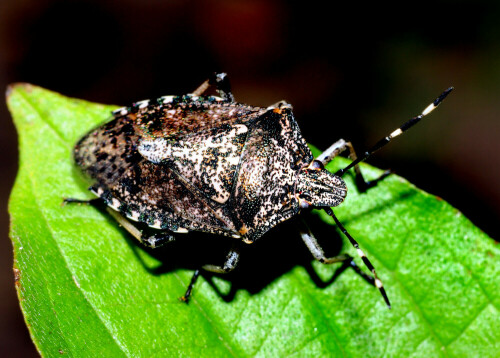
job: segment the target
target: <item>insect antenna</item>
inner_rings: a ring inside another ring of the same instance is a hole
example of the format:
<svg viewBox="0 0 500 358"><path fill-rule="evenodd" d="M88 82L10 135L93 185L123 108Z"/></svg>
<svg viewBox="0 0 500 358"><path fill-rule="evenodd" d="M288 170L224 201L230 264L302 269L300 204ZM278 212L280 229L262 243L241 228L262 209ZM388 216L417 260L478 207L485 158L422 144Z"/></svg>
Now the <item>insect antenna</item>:
<svg viewBox="0 0 500 358"><path fill-rule="evenodd" d="M335 174L338 176L342 176L346 171L355 166L361 162L365 160L374 153L383 147L396 137L400 135L406 131L417 123L425 116L432 112L447 96L453 89L453 87L450 87L446 90L429 105L424 110L421 114L417 116L412 118L403 124L397 129L392 132L387 136L378 141L375 145L360 156L343 169L338 170Z"/></svg>
<svg viewBox="0 0 500 358"><path fill-rule="evenodd" d="M447 96L454 88L450 87L438 97L417 116L410 119L388 135L380 140L372 147L344 168L337 171L334 175L341 176L350 169L365 160L392 140L406 131L416 124L424 117L433 111ZM324 209L327 214L333 218L337 226L348 239L353 246L364 263L373 275L375 285L379 290L385 302L390 309L391 307L390 302L382 283L377 274L375 268L360 248L358 243L348 232L332 211L330 207Z"/></svg>
<svg viewBox="0 0 500 358"><path fill-rule="evenodd" d="M362 260L366 266L371 272L373 274L375 286L378 288L388 308L391 308L391 304L384 288L382 282L379 278L374 267L362 250L360 249L357 241L349 234L345 228L338 219L333 212L331 208L323 208L327 214L333 218L337 226L348 239L355 249L356 249L357 253Z"/></svg>

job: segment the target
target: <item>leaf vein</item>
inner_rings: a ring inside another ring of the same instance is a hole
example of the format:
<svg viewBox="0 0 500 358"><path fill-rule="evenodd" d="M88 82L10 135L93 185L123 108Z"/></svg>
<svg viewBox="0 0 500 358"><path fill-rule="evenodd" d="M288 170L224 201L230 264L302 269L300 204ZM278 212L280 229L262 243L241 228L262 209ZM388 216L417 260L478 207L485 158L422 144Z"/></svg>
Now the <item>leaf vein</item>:
<svg viewBox="0 0 500 358"><path fill-rule="evenodd" d="M259 345L256 350L255 349L254 356L255 356L259 353L263 346L265 342L266 342L270 335L270 333L275 327L278 322L278 320L274 320L274 324L267 332L264 338L265 339L262 339ZM286 303L280 306L282 308L279 315L281 318L282 313L284 312L291 302L291 300L288 300Z"/></svg>
<svg viewBox="0 0 500 358"><path fill-rule="evenodd" d="M445 347L441 340L440 340L435 331L434 331L430 322L427 318L422 311L420 307L417 303L414 298L403 284L394 272L392 272L392 275L395 281L397 281L402 288L403 291L409 299L410 305L411 303L414 308L414 312L416 312L422 319L424 323L427 327L429 331L431 336L437 340L441 347ZM446 356L447 358L448 354L445 348L443 351L445 356Z"/></svg>
<svg viewBox="0 0 500 358"><path fill-rule="evenodd" d="M457 336L453 338L450 342L448 342L447 346L449 346L458 339L461 335L465 333L465 332L475 321L478 317L490 304L494 307L496 308L494 305L489 302L487 302L477 313L464 327L461 331L461 332L457 334Z"/></svg>

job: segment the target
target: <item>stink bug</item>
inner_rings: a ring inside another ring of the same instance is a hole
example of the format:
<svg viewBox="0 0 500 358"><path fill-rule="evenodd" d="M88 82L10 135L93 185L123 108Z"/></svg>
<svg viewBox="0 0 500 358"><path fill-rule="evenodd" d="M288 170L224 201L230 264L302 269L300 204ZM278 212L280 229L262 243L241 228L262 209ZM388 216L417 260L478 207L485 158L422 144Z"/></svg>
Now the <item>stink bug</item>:
<svg viewBox="0 0 500 358"><path fill-rule="evenodd" d="M420 114L402 125L358 158L350 142L340 139L315 159L311 153L294 118L291 105L283 101L265 108L251 106L235 102L226 75L221 72L205 82L191 94L179 96L167 96L149 101L141 101L114 111L112 120L85 135L74 147L74 160L94 182L90 189L98 198L90 202L103 201L114 218L144 245L154 248L173 240L180 234L197 231L234 237L234 244L222 266L204 265L204 270L220 273L232 271L238 263L241 243L252 244L271 228L309 208L322 208L333 218L339 228L347 237L373 276L370 280L380 291L386 303L390 307L389 300L373 266L354 239L337 219L331 208L341 204L347 193L347 187L341 176L354 166L358 188L366 190L391 173L387 172L369 183L364 180L358 164L412 126L439 105L452 89L448 89ZM352 257L345 255L328 258L305 223L300 230L300 235L315 259L326 264L348 260L356 268ZM353 162L333 175L323 167L336 156L347 150ZM183 299L187 301L200 270L196 270ZM211 85L215 86L219 96L201 96ZM139 229L137 222L148 225L155 233L149 234ZM66 202L83 202L76 199L66 199Z"/></svg>

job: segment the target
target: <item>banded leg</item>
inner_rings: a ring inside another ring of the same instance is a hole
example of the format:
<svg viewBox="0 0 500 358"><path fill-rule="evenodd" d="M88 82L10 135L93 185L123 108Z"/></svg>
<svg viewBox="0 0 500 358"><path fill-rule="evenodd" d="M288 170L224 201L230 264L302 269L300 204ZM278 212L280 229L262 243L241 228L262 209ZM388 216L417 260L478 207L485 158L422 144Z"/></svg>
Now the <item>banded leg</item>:
<svg viewBox="0 0 500 358"><path fill-rule="evenodd" d="M233 246L228 253L224 262L222 266L216 265L205 265L202 267L204 270L216 273L228 273L234 270L237 265L239 261L240 256L240 252L236 246Z"/></svg>
<svg viewBox="0 0 500 358"><path fill-rule="evenodd" d="M337 226L348 239L353 246L356 250L358 255L362 260L367 268L372 272L374 279L374 285L378 288L386 303L389 308L391 308L390 302L387 295L382 282L379 278L374 267L362 250L360 249L357 241L349 234L345 228L334 214L331 208L323 208L327 214L333 218Z"/></svg>
<svg viewBox="0 0 500 358"><path fill-rule="evenodd" d="M307 224L304 220L300 220L300 222L298 222L299 232L303 241L308 248L311 253L316 260L324 264L331 264L341 262L346 263L346 267L351 267L355 272L361 276L371 284L375 286L375 279L371 276L361 271L350 255L346 254L330 257L326 256L323 249L319 244L317 240Z"/></svg>
<svg viewBox="0 0 500 358"><path fill-rule="evenodd" d="M304 220L300 220L298 224L299 228L299 232L303 241L315 259L324 264L330 264L338 262L342 262L352 260L351 256L346 254L332 257L326 257L323 248L319 244L316 239L309 227Z"/></svg>
<svg viewBox="0 0 500 358"><path fill-rule="evenodd" d="M348 157L355 162L357 160L357 156L353 146L351 142L348 142L343 139L340 139L334 143L315 159L318 161L324 166L331 161L341 153L347 150L349 151ZM388 169L377 178L370 181L366 181L363 176L360 168L358 164L354 165L356 186L362 192L363 192L372 187L392 173Z"/></svg>
<svg viewBox="0 0 500 358"><path fill-rule="evenodd" d="M106 209L109 214L126 230L140 242L144 245L150 248L157 248L162 246L169 242L175 241L175 236L167 230L158 231L157 233L150 235L139 229L130 221L124 217L119 213L108 207Z"/></svg>
<svg viewBox="0 0 500 358"><path fill-rule="evenodd" d="M239 251L236 246L233 246L226 256L225 262L221 266L217 265L205 265L202 267L204 270L216 273L228 273L234 270L238 263L240 255ZM190 297L192 293L192 290L198 278L201 273L198 268L194 273L189 284L185 294L181 297L179 299L184 302L188 303Z"/></svg>
<svg viewBox="0 0 500 358"><path fill-rule="evenodd" d="M117 212L106 206L107 212L127 231L135 238L144 245L151 248L156 248L162 246L167 243L175 240L175 238L171 233L166 230L150 235L137 228L134 224ZM105 206L102 199L98 198L87 200L83 200L71 198L63 198L63 204L78 203L92 205L97 207L101 207Z"/></svg>
<svg viewBox="0 0 500 358"><path fill-rule="evenodd" d="M228 102L234 102L234 97L231 91L230 83L228 77L226 73L214 73L211 77L200 85L192 94L198 96L203 94L211 86L215 86L218 95Z"/></svg>
<svg viewBox="0 0 500 358"><path fill-rule="evenodd" d="M179 300L183 302L188 303L192 293L192 290L200 274L201 274L200 269L196 269L191 279L187 289L184 295L180 297L179 296Z"/></svg>

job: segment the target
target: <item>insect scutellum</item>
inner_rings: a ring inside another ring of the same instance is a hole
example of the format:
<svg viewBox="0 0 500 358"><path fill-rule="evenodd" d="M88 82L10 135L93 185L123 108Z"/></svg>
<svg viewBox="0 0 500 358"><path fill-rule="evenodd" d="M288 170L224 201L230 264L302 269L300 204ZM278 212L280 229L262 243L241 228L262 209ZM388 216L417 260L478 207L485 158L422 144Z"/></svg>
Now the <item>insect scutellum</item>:
<svg viewBox="0 0 500 358"><path fill-rule="evenodd" d="M141 101L114 111L112 120L91 131L76 144L74 151L75 161L93 182L90 189L97 197L88 203L104 203L111 214L124 228L144 245L154 248L175 240L177 236L194 230L236 238L222 265L204 264L203 270L219 273L231 272L238 263L241 243L252 243L278 224L298 214L301 210L313 207L324 209L350 241L373 276L367 276L357 267L351 256L345 254L328 258L304 220L297 220L301 237L315 259L326 264L341 262L347 263L379 289L386 303L390 307L389 300L373 266L354 239L335 216L331 208L340 205L347 194L347 187L341 176L354 166L356 185L363 192L390 174L388 170L378 178L368 182L364 180L358 164L412 126L438 106L452 89L448 89L420 114L402 125L358 158L350 142L340 139L315 159L307 145L294 118L291 105L283 101L265 108L252 106L235 102L226 73L217 73L190 94L179 96L166 96L150 101ZM352 163L333 174L324 169L325 165L347 149ZM185 294L181 299L187 302L201 270L196 270ZM203 95L212 85L217 91L219 97ZM153 234L139 228L139 224L147 226ZM77 199L66 199L65 202L84 202Z"/></svg>

